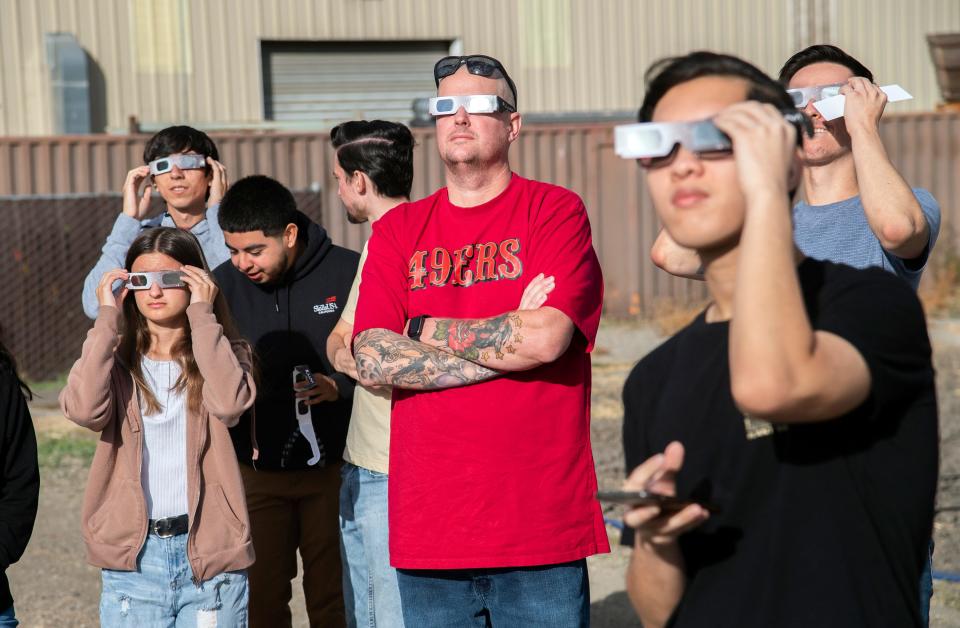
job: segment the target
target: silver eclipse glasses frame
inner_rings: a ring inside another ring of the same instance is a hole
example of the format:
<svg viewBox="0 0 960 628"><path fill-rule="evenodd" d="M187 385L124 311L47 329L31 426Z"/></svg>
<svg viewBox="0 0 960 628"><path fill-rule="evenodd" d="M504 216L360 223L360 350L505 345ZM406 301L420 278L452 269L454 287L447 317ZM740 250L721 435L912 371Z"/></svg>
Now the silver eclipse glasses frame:
<svg viewBox="0 0 960 628"><path fill-rule="evenodd" d="M153 160L149 162L150 174L153 176L170 172L175 165L182 170L195 169L201 169L207 166L205 156L196 154L175 154Z"/></svg>
<svg viewBox="0 0 960 628"><path fill-rule="evenodd" d="M614 130L615 138L615 152L619 157L627 159L653 159L667 157L674 152L678 144L695 153L707 153L732 150L732 140L708 119L699 121L677 122L650 122L616 126ZM782 111L784 118L798 128L798 143L802 142L802 135L812 136L813 131L812 123L806 115L797 110Z"/></svg>
<svg viewBox="0 0 960 628"><path fill-rule="evenodd" d="M504 111L512 113L516 111L515 107L497 95L482 95L441 96L429 98L429 114L435 117L455 115L462 106L469 114L486 114Z"/></svg>
<svg viewBox="0 0 960 628"><path fill-rule="evenodd" d="M129 272L127 280L125 284L126 289L134 291L149 290L157 282L162 289L187 287L182 280L183 273L181 271L165 270L163 271L137 272Z"/></svg>
<svg viewBox="0 0 960 628"><path fill-rule="evenodd" d="M835 84L830 84L788 89L786 90L792 99L797 108L804 108L810 100L817 102L840 94L840 89L846 83L837 83Z"/></svg>

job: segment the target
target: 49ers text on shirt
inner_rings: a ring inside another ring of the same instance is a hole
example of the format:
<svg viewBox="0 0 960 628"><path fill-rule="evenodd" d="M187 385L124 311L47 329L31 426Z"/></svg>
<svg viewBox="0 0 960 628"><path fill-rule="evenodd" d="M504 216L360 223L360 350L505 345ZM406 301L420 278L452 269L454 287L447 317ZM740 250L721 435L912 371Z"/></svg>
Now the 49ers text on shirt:
<svg viewBox="0 0 960 628"><path fill-rule="evenodd" d="M425 290L428 286L441 287L447 285L468 287L476 283L507 279L514 280L522 276L522 263L518 257L521 247L519 238L511 238L498 242L475 243L451 250L442 247L415 251L409 262L409 290Z"/></svg>

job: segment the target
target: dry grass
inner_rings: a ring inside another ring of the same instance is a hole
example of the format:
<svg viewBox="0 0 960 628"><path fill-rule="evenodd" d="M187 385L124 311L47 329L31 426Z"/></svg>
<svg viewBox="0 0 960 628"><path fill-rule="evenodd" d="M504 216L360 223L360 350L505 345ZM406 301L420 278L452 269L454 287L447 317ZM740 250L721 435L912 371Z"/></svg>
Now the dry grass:
<svg viewBox="0 0 960 628"><path fill-rule="evenodd" d="M944 250L938 250L927 266L918 293L927 315L931 317L953 317L960 316L960 254L956 253L943 242ZM653 325L658 332L665 336L671 336L684 327L703 310L707 303L706 299L684 303L668 298L661 298L654 303L651 315L642 318L643 322Z"/></svg>
<svg viewBox="0 0 960 628"><path fill-rule="evenodd" d="M666 337L675 334L688 324L705 308L707 301L698 301L691 303L679 303L671 299L660 299L653 305L653 314L649 317L649 321L660 334Z"/></svg>
<svg viewBox="0 0 960 628"><path fill-rule="evenodd" d="M925 278L920 287L918 294L928 316L950 316L960 314L960 258L951 249L937 256L931 261L925 273Z"/></svg>

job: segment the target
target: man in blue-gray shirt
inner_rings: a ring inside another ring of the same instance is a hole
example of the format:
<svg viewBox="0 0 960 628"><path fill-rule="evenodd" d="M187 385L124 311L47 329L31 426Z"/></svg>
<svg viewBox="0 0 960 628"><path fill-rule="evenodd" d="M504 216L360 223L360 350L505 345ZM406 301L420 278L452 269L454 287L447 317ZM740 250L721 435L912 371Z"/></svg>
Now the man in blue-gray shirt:
<svg viewBox="0 0 960 628"><path fill-rule="evenodd" d="M128 248L143 229L161 226L189 230L199 241L208 265L211 270L230 258L217 218L218 206L228 186L225 167L220 163L216 145L205 133L187 126L173 126L162 130L149 139L145 146L143 156L144 164L129 171L122 189L123 208L105 242L100 258L85 278L82 296L84 312L91 319L96 318L98 307L96 290L104 271L123 266ZM165 204L163 214L151 215L150 206L153 189L158 192ZM146 180L146 185L141 195L140 188Z"/></svg>
<svg viewBox="0 0 960 628"><path fill-rule="evenodd" d="M888 97L873 82L872 73L861 63L834 45L814 45L793 55L782 67L779 78L790 90L802 95L803 109L813 120L815 134L803 143L803 182L805 200L794 206L795 239L800 249L808 256L860 267L879 266L904 278L916 289L940 229L940 208L927 190L910 188L892 164L880 138L879 124ZM818 87L840 85L839 93L845 95L844 116L827 122L813 105Z"/></svg>
<svg viewBox="0 0 960 628"><path fill-rule="evenodd" d="M795 241L802 252L810 257L860 267L878 266L899 275L916 290L940 230L940 208L927 190L910 188L892 164L880 139L879 124L887 97L873 82L872 73L858 61L835 46L815 45L795 54L784 65L779 78L789 89L803 94L803 111L810 116L814 126L814 136L803 138L803 181L804 199L793 207ZM653 262L671 274L700 279L700 262L695 253L680 247L662 230L651 251ZM836 86L845 97L844 117L826 122L813 105L820 97L818 88Z"/></svg>

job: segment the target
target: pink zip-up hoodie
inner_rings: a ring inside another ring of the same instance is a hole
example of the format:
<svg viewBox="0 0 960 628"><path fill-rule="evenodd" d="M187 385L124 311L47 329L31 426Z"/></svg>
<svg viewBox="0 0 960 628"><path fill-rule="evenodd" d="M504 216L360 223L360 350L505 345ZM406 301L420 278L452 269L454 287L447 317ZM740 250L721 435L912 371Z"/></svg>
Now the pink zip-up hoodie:
<svg viewBox="0 0 960 628"><path fill-rule="evenodd" d="M89 474L82 511L82 532L90 565L114 570L133 571L147 534L148 520L140 473L143 455L142 419L130 372L115 359L121 315L116 307L101 307L93 327L88 333L79 359L73 366L58 400L66 418L101 434ZM244 569L255 561L242 479L228 430L254 402L256 391L251 371L252 357L245 343L231 343L224 335L209 303L194 303L187 308L195 360L204 380L200 414L187 412L187 479L189 528L187 550L195 582L203 582L222 572Z"/></svg>

